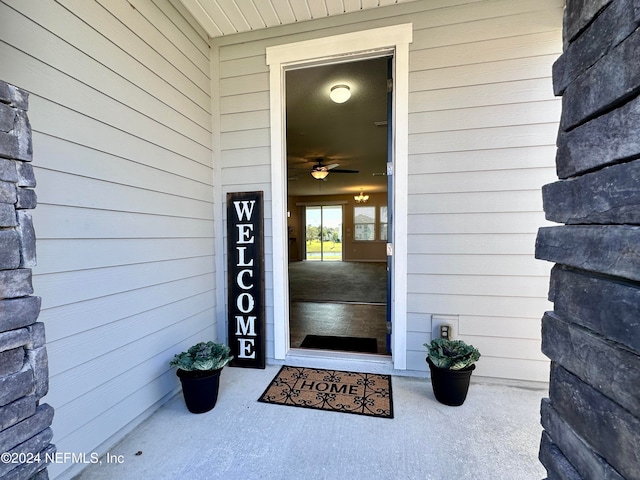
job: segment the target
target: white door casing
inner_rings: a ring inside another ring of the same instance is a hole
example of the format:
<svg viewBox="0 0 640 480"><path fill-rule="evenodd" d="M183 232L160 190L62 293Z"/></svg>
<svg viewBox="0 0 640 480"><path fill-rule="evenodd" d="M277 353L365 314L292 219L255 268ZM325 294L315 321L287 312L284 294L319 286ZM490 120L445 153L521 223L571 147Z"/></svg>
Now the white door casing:
<svg viewBox="0 0 640 480"><path fill-rule="evenodd" d="M289 336L289 320L287 231L286 152L285 99L284 71L289 68L325 63L343 62L348 60L392 54L394 58L393 139L394 186L393 197L394 224L393 235L393 261L392 298L388 299L392 304L392 344L394 369L406 370L407 330L407 224L408 202L408 103L409 46L412 41L413 26L408 23L270 47L266 49L267 63L270 68L271 183L272 191L273 270L274 318L274 358L284 360L290 347Z"/></svg>

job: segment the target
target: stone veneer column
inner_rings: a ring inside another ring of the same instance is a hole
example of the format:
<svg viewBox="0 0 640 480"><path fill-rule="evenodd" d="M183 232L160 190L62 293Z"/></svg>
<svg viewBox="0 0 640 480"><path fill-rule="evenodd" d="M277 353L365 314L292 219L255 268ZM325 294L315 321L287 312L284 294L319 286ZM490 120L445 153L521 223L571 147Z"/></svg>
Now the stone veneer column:
<svg viewBox="0 0 640 480"><path fill-rule="evenodd" d="M32 295L31 268L36 265L35 246L35 235L29 210L36 207L35 180L32 165L31 128L27 117L28 97L26 92L0 81L0 459L0 480L48 479L46 456L55 453L55 447L51 445L53 408L39 402L48 390L48 367L43 323L36 322L40 309L40 298Z"/></svg>
<svg viewBox="0 0 640 480"><path fill-rule="evenodd" d="M550 394L541 404L543 432L539 455L550 479L640 479L640 100L640 0L567 0L564 23L564 52L553 67L554 91L564 98L556 161L559 181L543 188L544 208L548 219L566 225L539 229L535 256L556 263L552 271L549 299L554 302L554 311L546 313L542 321L542 350L551 359Z"/></svg>

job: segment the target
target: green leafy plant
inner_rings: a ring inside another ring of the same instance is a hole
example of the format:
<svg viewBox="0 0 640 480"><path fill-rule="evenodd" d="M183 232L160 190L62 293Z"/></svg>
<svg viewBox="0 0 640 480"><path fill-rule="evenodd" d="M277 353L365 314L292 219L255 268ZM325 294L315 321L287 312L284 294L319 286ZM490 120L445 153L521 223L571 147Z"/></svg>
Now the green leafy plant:
<svg viewBox="0 0 640 480"><path fill-rule="evenodd" d="M428 350L428 357L435 366L451 370L460 370L469 367L481 357L480 352L474 347L460 340L449 340L441 338L436 338L429 343L424 345Z"/></svg>
<svg viewBox="0 0 640 480"><path fill-rule="evenodd" d="M201 342L191 347L185 352L175 355L170 365L186 371L206 371L219 370L229 363L234 358L230 353L230 348L223 344L215 343L210 341L208 342Z"/></svg>

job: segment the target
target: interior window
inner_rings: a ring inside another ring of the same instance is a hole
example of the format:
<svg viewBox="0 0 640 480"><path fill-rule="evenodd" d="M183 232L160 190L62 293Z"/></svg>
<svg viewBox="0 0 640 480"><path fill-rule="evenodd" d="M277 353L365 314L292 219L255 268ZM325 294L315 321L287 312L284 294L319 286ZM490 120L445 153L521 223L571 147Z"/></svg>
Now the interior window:
<svg viewBox="0 0 640 480"><path fill-rule="evenodd" d="M376 207L362 206L354 206L354 240L359 241L375 241L375 236L376 212Z"/></svg>

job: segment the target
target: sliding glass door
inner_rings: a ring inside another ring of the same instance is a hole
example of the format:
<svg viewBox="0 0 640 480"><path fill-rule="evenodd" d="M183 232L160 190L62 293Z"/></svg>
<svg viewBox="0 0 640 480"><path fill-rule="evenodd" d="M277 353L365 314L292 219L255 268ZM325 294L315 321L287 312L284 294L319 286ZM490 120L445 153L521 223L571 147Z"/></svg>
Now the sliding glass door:
<svg viewBox="0 0 640 480"><path fill-rule="evenodd" d="M305 222L306 226L305 233L305 259L308 261L342 261L342 206L305 206Z"/></svg>

